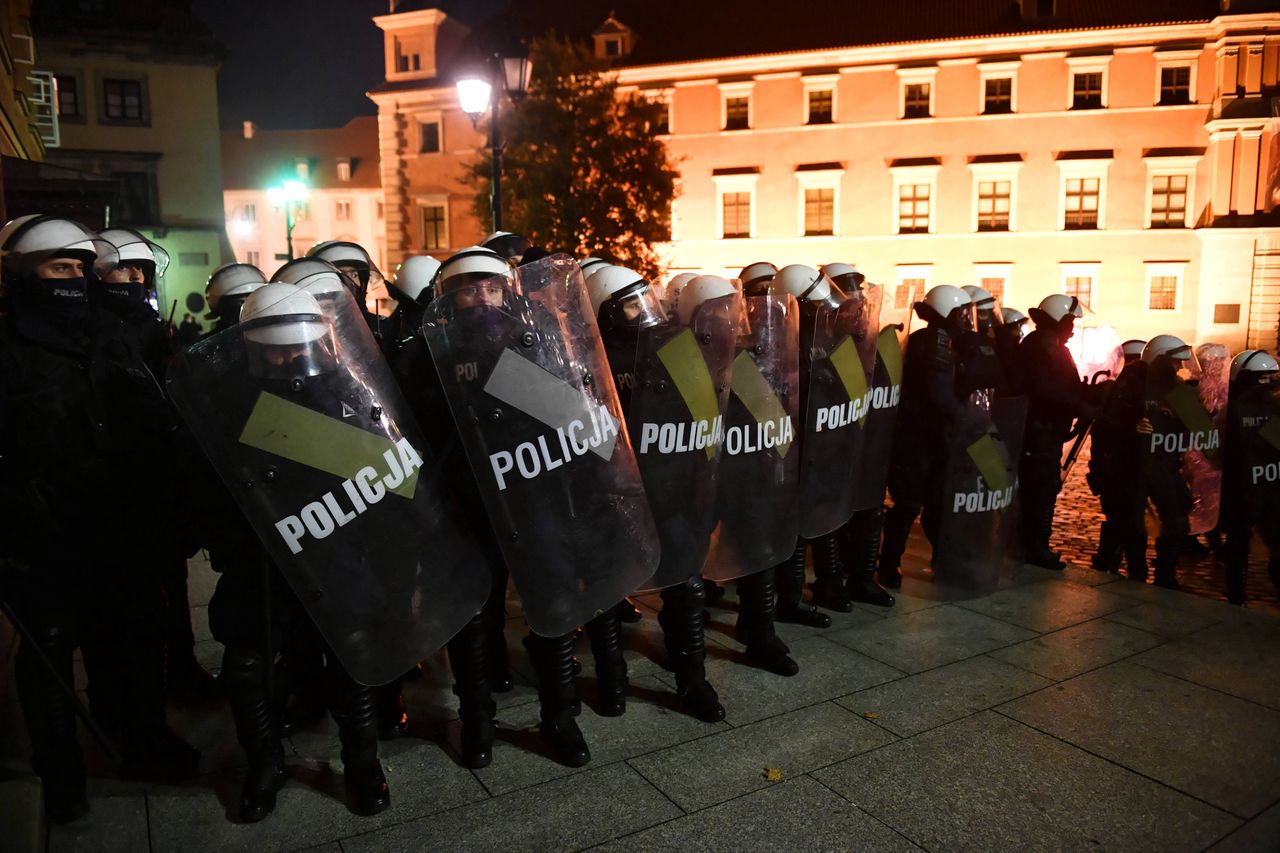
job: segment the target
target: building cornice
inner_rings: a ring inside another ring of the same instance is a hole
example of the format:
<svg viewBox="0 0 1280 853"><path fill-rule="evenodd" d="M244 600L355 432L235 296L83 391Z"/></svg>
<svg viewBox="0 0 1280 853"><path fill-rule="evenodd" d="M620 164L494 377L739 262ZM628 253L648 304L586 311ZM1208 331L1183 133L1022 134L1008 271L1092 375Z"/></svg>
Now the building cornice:
<svg viewBox="0 0 1280 853"><path fill-rule="evenodd" d="M412 27L436 25L446 19L447 15L439 9L426 9L417 11L397 13L372 17L373 22L381 29L385 31L392 31Z"/></svg>

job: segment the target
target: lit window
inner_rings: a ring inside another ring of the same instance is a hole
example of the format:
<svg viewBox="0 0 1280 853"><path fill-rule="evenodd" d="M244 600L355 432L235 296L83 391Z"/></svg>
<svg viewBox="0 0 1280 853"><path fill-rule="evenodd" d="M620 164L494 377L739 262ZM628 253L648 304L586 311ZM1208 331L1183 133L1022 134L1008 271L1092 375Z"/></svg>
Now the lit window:
<svg viewBox="0 0 1280 853"><path fill-rule="evenodd" d="M978 231L1008 231L1010 227L1011 193L1011 181L1003 180L999 181L980 181L978 185Z"/></svg>
<svg viewBox="0 0 1280 853"><path fill-rule="evenodd" d="M1072 275L1064 277L1064 294L1076 298L1086 309L1091 305L1093 297L1093 277L1086 275Z"/></svg>
<svg viewBox="0 0 1280 853"><path fill-rule="evenodd" d="M246 263L256 267L260 264L260 251L246 251Z"/></svg>
<svg viewBox="0 0 1280 853"><path fill-rule="evenodd" d="M750 97L727 97L724 102L725 114L724 130L736 130L749 128Z"/></svg>
<svg viewBox="0 0 1280 853"><path fill-rule="evenodd" d="M384 219L384 202L378 201L376 204L376 219Z"/></svg>
<svg viewBox="0 0 1280 853"><path fill-rule="evenodd" d="M931 264L899 264L895 270L896 285L893 291L892 307L894 311L909 313L913 304L922 299L924 294L930 287L933 271ZM906 319L907 313L898 315L902 319Z"/></svg>
<svg viewBox="0 0 1280 853"><path fill-rule="evenodd" d="M343 182L347 182L351 180L351 165L350 160L338 160L336 169L338 180Z"/></svg>
<svg viewBox="0 0 1280 853"><path fill-rule="evenodd" d="M931 83L907 83L904 87L904 98L903 119L930 117L930 101Z"/></svg>
<svg viewBox="0 0 1280 853"><path fill-rule="evenodd" d="M1152 228L1183 228L1186 224L1186 215L1188 175L1156 175L1152 177L1151 204L1151 220L1150 224Z"/></svg>
<svg viewBox="0 0 1280 853"><path fill-rule="evenodd" d="M256 222L256 203L246 203L243 207L242 220L246 222Z"/></svg>
<svg viewBox="0 0 1280 853"><path fill-rule="evenodd" d="M55 75L57 90L57 113L60 118L78 117L81 113L78 80L74 75Z"/></svg>
<svg viewBox="0 0 1280 853"><path fill-rule="evenodd" d="M907 278L896 284L894 298L894 310L901 310L908 309L913 303L913 294L923 292L926 280L917 278Z"/></svg>
<svg viewBox="0 0 1280 853"><path fill-rule="evenodd" d="M834 231L834 208L835 190L831 188L805 189L804 235L810 236L832 235Z"/></svg>
<svg viewBox="0 0 1280 853"><path fill-rule="evenodd" d="M1006 77L988 79L984 81L984 103L983 110L984 114L1007 114L1013 111L1012 103L1013 85L1012 78Z"/></svg>
<svg viewBox="0 0 1280 853"><path fill-rule="evenodd" d="M1071 230L1082 229L1096 229L1099 225L1098 217L1101 179L1096 177L1066 178L1064 200L1064 228Z"/></svg>
<svg viewBox="0 0 1280 853"><path fill-rule="evenodd" d="M335 202L335 219L339 221L349 221L351 218L351 202L348 200L339 200Z"/></svg>
<svg viewBox="0 0 1280 853"><path fill-rule="evenodd" d="M1099 109L1104 107L1103 94L1104 75L1102 71L1075 72L1072 77L1072 109Z"/></svg>
<svg viewBox="0 0 1280 853"><path fill-rule="evenodd" d="M723 215L722 238L741 238L750 237L751 215L751 192L725 192L722 197L722 209Z"/></svg>
<svg viewBox="0 0 1280 853"><path fill-rule="evenodd" d="M437 153L441 151L440 138L440 126L439 122L433 121L427 122L425 121L420 123L420 138L419 153Z"/></svg>
<svg viewBox="0 0 1280 853"><path fill-rule="evenodd" d="M1162 105L1182 105L1191 103L1191 69L1190 65L1165 67L1160 69L1160 97L1158 103Z"/></svg>
<svg viewBox="0 0 1280 853"><path fill-rule="evenodd" d="M439 250L447 248L445 209L442 205L424 205L421 209L421 218L423 238L423 248L427 250Z"/></svg>
<svg viewBox="0 0 1280 853"><path fill-rule="evenodd" d="M833 122L833 91L829 89L811 90L807 93L808 109L808 124L828 124Z"/></svg>
<svg viewBox="0 0 1280 853"><path fill-rule="evenodd" d="M1174 275L1152 275L1149 280L1148 310L1176 310L1179 279Z"/></svg>
<svg viewBox="0 0 1280 853"><path fill-rule="evenodd" d="M103 79L104 114L107 119L115 121L141 121L143 117L143 107L142 84L137 80Z"/></svg>
<svg viewBox="0 0 1280 853"><path fill-rule="evenodd" d="M931 186L927 184L905 184L898 187L898 234L928 233L930 222L930 204Z"/></svg>
<svg viewBox="0 0 1280 853"><path fill-rule="evenodd" d="M990 293L999 303L1003 305L1006 285L1006 279L1003 277L981 277L978 282L978 286Z"/></svg>

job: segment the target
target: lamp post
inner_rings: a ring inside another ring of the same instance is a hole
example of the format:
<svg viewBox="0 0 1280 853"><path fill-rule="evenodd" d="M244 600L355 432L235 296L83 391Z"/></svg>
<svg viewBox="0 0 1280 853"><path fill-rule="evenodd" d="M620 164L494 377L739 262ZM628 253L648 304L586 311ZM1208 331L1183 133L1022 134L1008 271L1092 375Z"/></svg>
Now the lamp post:
<svg viewBox="0 0 1280 853"><path fill-rule="evenodd" d="M497 53L490 55L484 74L471 74L458 79L456 86L461 109L469 115L474 126L486 110L490 111L490 145L492 157L491 206L494 231L501 230L501 162L502 148L499 137L499 93L494 93L495 83L517 104L526 94L531 70L531 63L527 51L504 57Z"/></svg>
<svg viewBox="0 0 1280 853"><path fill-rule="evenodd" d="M294 205L305 202L308 194L308 187L303 181L292 179L285 179L280 185L268 188L268 198L273 207L284 207L286 222L286 260L294 260L292 234L296 223L294 216Z"/></svg>

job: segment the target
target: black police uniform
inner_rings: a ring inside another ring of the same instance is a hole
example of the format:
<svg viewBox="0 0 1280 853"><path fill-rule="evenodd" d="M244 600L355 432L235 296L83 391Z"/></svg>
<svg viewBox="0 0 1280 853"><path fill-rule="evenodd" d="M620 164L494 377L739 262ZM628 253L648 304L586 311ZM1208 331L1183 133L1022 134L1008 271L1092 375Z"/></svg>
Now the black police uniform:
<svg viewBox="0 0 1280 853"><path fill-rule="evenodd" d="M1091 490L1099 499L1104 518L1100 532L1095 567L1114 573L1118 572L1121 560L1125 561L1128 578L1145 582L1149 573L1145 519L1146 495L1141 462L1147 437L1137 432L1136 427L1145 410L1146 364L1139 360L1126 365L1106 395L1091 431L1091 451L1087 480Z"/></svg>

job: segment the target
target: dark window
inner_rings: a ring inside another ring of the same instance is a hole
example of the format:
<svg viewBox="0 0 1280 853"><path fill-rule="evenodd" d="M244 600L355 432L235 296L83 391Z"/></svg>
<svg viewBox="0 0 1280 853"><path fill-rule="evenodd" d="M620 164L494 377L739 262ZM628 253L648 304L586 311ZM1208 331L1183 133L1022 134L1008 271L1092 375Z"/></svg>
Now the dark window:
<svg viewBox="0 0 1280 853"><path fill-rule="evenodd" d="M805 236L813 236L832 235L834 231L834 199L835 191L831 188L805 189L805 213L804 232Z"/></svg>
<svg viewBox="0 0 1280 853"><path fill-rule="evenodd" d="M1169 176L1153 176L1152 181L1151 212L1151 228L1184 228L1186 221L1186 200L1188 180L1187 175L1171 175Z"/></svg>
<svg viewBox="0 0 1280 853"><path fill-rule="evenodd" d="M103 83L104 99L104 114L107 119L117 121L141 121L143 117L142 85L140 81L134 80L104 79Z"/></svg>
<svg viewBox="0 0 1280 853"><path fill-rule="evenodd" d="M1064 224L1066 229L1096 229L1098 225L1098 216L1100 192L1100 178L1067 178L1065 188L1065 211Z"/></svg>
<svg viewBox="0 0 1280 853"><path fill-rule="evenodd" d="M182 252L178 254L179 265L184 266L209 266L209 255L205 252Z"/></svg>
<svg viewBox="0 0 1280 853"><path fill-rule="evenodd" d="M604 55L607 57L616 57L620 55L621 49L621 44L620 39L614 38L604 39Z"/></svg>
<svg viewBox="0 0 1280 853"><path fill-rule="evenodd" d="M727 238L735 238L750 237L751 192L729 192L722 196L723 226L722 237Z"/></svg>
<svg viewBox="0 0 1280 853"><path fill-rule="evenodd" d="M898 221L898 233L906 234L913 233L927 233L929 229L930 215L930 185L925 184L899 186Z"/></svg>
<svg viewBox="0 0 1280 853"><path fill-rule="evenodd" d="M1048 17L1053 17L1055 13L1055 0L1036 0L1036 16L1041 18Z"/></svg>
<svg viewBox="0 0 1280 853"><path fill-rule="evenodd" d="M914 83L905 85L903 118L921 118L930 116L930 83Z"/></svg>
<svg viewBox="0 0 1280 853"><path fill-rule="evenodd" d="M420 70L420 54L405 45L403 41L397 38L394 43L395 63L396 72L404 73Z"/></svg>
<svg viewBox="0 0 1280 853"><path fill-rule="evenodd" d="M1066 295L1076 298L1086 309L1090 306L1092 298L1092 289L1093 281L1091 276L1070 276L1065 279L1064 286L1064 291Z"/></svg>
<svg viewBox="0 0 1280 853"><path fill-rule="evenodd" d="M1216 304L1214 310L1214 323L1223 324L1235 324L1240 322L1241 305L1237 303L1235 304Z"/></svg>
<svg viewBox="0 0 1280 853"><path fill-rule="evenodd" d="M1176 310L1177 303L1178 277L1166 275L1164 276L1152 276L1150 282L1150 291L1148 304L1149 310Z"/></svg>
<svg viewBox="0 0 1280 853"><path fill-rule="evenodd" d="M112 210L113 219L117 221L142 224L155 223L159 220L156 204L157 193L154 176L147 172L119 172L112 175L117 182L117 194Z"/></svg>
<svg viewBox="0 0 1280 853"><path fill-rule="evenodd" d="M79 93L78 80L74 75L56 75L57 95L58 99L57 110L59 118L77 117L81 115L80 97Z"/></svg>
<svg viewBox="0 0 1280 853"><path fill-rule="evenodd" d="M1103 107L1102 97L1103 75L1101 71L1078 73L1073 75L1073 92L1072 109L1099 109Z"/></svg>
<svg viewBox="0 0 1280 853"><path fill-rule="evenodd" d="M422 122L420 125L421 132L420 153L437 153L441 151L440 142L440 126L438 122Z"/></svg>
<svg viewBox="0 0 1280 853"><path fill-rule="evenodd" d="M1161 68L1161 76L1160 105L1177 105L1190 103L1190 84L1191 68L1187 66Z"/></svg>
<svg viewBox="0 0 1280 853"><path fill-rule="evenodd" d="M822 124L833 123L833 92L829 90L814 90L808 92L808 124Z"/></svg>
<svg viewBox="0 0 1280 853"><path fill-rule="evenodd" d="M1009 231L1011 191L1011 181L1004 181L980 181L978 191L978 231Z"/></svg>
<svg viewBox="0 0 1280 853"><path fill-rule="evenodd" d="M725 130L749 129L749 97L727 97L725 101Z"/></svg>
<svg viewBox="0 0 1280 853"><path fill-rule="evenodd" d="M423 248L429 250L437 250L446 248L445 241L445 210L443 206L424 206L422 210Z"/></svg>
<svg viewBox="0 0 1280 853"><path fill-rule="evenodd" d="M1006 114L1012 112L1012 78L993 78L985 81L984 92L984 114Z"/></svg>

